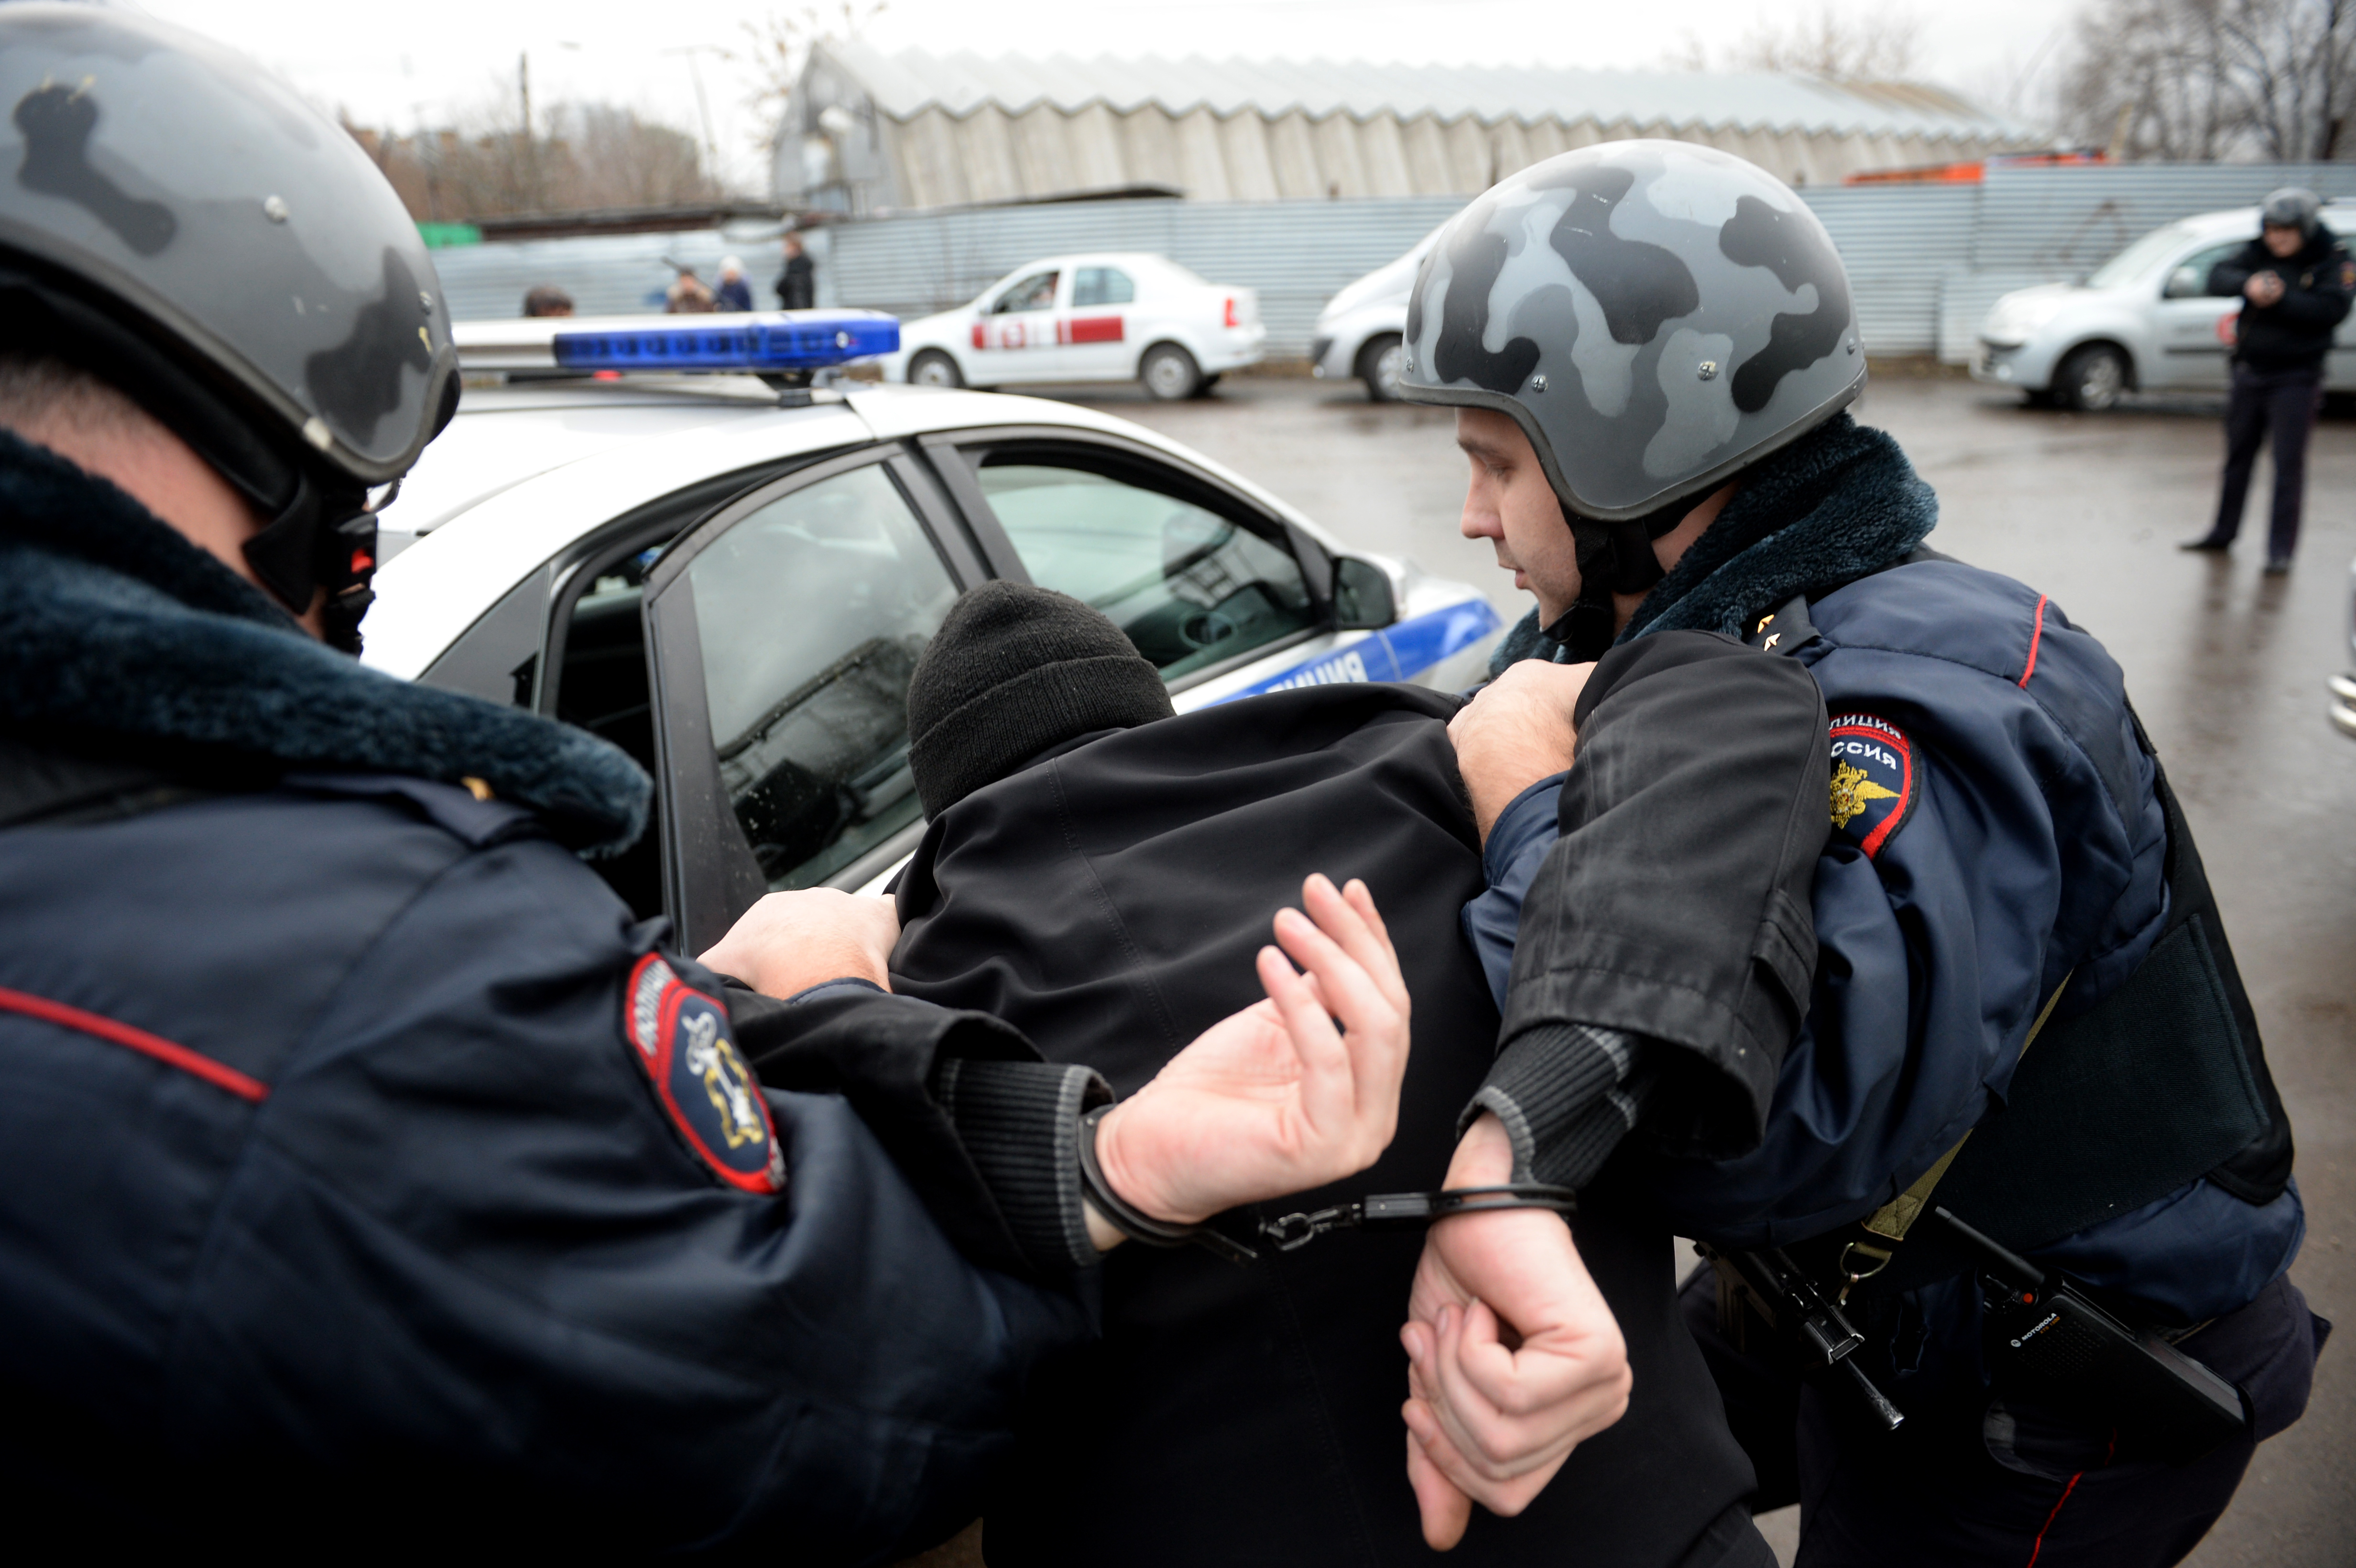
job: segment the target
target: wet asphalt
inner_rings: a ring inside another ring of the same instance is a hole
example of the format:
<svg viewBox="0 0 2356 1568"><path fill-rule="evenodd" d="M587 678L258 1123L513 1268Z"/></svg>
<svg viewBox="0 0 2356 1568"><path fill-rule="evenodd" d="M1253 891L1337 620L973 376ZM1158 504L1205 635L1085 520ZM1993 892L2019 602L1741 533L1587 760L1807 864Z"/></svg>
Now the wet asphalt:
<svg viewBox="0 0 2356 1568"><path fill-rule="evenodd" d="M2233 1506L2189 1562L2201 1567L2346 1568L2356 1553L2356 746L2326 720L2325 676L2347 668L2350 560L2356 552L2356 421L2325 420L2311 445L2307 520L2295 572L2282 580L2261 575L2270 471L2262 464L2241 544L2231 558L2182 555L2174 545L2205 530L2215 504L2222 400L2153 399L2099 416L2028 410L2012 395L1904 364L1878 370L1858 416L1894 433L1941 498L1941 524L1929 542L1944 552L2031 582L2116 656L2201 843L2297 1138L2297 1172L2310 1227L2293 1276L2317 1312L2346 1327L2322 1360L2304 1421L2261 1447ZM1075 397L1168 433L1269 487L1349 541L1482 586L1509 620L1526 608L1483 545L1456 534L1464 471L1448 413L1368 403L1357 388L1289 377L1228 377L1207 400L1162 406L1127 388ZM1788 1562L1792 1522L1762 1520Z"/></svg>

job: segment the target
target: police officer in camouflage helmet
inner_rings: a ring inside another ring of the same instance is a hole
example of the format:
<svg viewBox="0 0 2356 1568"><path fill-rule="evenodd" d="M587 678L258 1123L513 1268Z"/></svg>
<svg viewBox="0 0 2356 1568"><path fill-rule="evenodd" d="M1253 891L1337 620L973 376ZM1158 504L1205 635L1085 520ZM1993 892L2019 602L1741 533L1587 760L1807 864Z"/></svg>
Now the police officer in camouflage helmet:
<svg viewBox="0 0 2356 1568"><path fill-rule="evenodd" d="M1641 593L1663 574L1648 544L1681 522L1696 498L1832 417L1858 396L1867 378L1846 275L1828 234L1794 193L1751 165L1716 150L1676 142L1622 142L1542 161L1493 187L1453 221L1423 264L1410 298L1401 396L1411 400L1496 411L1520 425L1575 534L1584 593L1547 634L1591 658L1610 642L1609 592Z"/></svg>
<svg viewBox="0 0 2356 1568"><path fill-rule="evenodd" d="M1492 976L1507 976L1497 1063L1483 1099L1513 1139L1515 1175L1592 1169L1643 1189L1678 1231L1729 1251L1775 1246L1845 1306L1864 1340L1852 1358L1905 1416L1894 1434L1844 1384L1803 1388L1797 1360L1737 1289L1697 1273L1682 1303L1759 1478L1758 1507L1803 1504L1802 1563L2069 1562L2140 1568L2179 1561L2225 1508L2257 1444L2302 1413L2324 1331L2286 1275L2305 1235L2289 1129L2197 849L2109 655L2044 594L1922 548L1938 507L1894 442L1847 413L1866 375L1839 257L1794 193L1740 160L1693 146L1632 140L1551 157L1499 185L1444 229L1415 284L1403 397L1454 406L1471 471L1463 523L1539 602L1499 647L1489 685L1450 726L1485 844L1490 889L1464 922ZM1990 1285L1944 1209L2240 1390L2239 1430L2172 1431L2165 1384L2095 1386L2049 1362L2036 1371L1981 1326L2025 1305ZM1752 709L1731 677L1762 660L1801 667L1821 693L1827 780L1805 825L1822 848L1796 893L1817 959L1793 965L1779 895L1742 878L1778 842L1713 803L1746 785ZM1495 1508L1569 1430L1497 1364L1484 1397L1516 1413L1509 1434L1472 1396L1440 1326L1408 1324L1419 1451L1464 1495ZM1643 661L1672 663L1696 701L1690 720L1632 751L1607 691ZM1665 1069L1730 1037L1730 1060L1765 1064L1749 1105L1700 1124ZM1781 990L1796 1007L1780 1035L1726 1003ZM1735 933L1724 963L1677 973L1679 933L1693 955Z"/></svg>

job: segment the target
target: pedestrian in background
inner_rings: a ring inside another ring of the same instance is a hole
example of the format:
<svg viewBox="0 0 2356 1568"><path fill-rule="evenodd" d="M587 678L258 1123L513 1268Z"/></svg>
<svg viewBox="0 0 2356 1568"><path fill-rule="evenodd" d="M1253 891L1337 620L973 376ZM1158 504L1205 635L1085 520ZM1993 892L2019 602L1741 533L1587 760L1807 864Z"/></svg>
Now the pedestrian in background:
<svg viewBox="0 0 2356 1568"><path fill-rule="evenodd" d="M691 267L678 266L676 278L666 294L666 314L701 314L713 312L717 307L712 291L700 280Z"/></svg>
<svg viewBox="0 0 2356 1568"><path fill-rule="evenodd" d="M805 253L803 245L797 235L787 234L783 240L784 260L783 270L776 284L782 308L790 310L813 308L815 304L815 265Z"/></svg>
<svg viewBox="0 0 2356 1568"><path fill-rule="evenodd" d="M715 292L716 309L726 312L751 312L754 306L750 287L744 277L742 260L732 255L723 258Z"/></svg>
<svg viewBox="0 0 2356 1568"><path fill-rule="evenodd" d="M2262 209L2262 235L2210 272L2208 293L2241 296L2226 424L2227 453L2218 511L2210 532L2180 547L2191 550L2225 552L2238 534L2256 453L2271 430L2276 468L2266 571L2276 575L2289 571L2300 526L2308 441L2321 396L2322 368L2338 325L2348 315L2356 284L2356 261L2320 219L2317 196L2303 187L2284 187L2268 196Z"/></svg>
<svg viewBox="0 0 2356 1568"><path fill-rule="evenodd" d="M574 303L568 293L554 285L541 284L529 290L523 303L523 315L527 317L569 317L574 314Z"/></svg>

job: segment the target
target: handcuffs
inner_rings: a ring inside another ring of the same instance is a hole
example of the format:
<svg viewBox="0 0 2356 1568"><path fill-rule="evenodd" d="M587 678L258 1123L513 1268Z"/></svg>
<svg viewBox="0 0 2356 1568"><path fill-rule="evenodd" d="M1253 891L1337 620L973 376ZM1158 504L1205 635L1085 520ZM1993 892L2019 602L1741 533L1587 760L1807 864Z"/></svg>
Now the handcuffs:
<svg viewBox="0 0 2356 1568"><path fill-rule="evenodd" d="M1455 1215L1541 1209L1571 1217L1579 1211L1574 1189L1543 1183L1513 1183L1421 1192L1372 1194L1355 1201L1258 1221L1254 1235L1280 1253L1295 1252L1321 1235L1338 1230L1394 1231L1418 1229ZM1098 1125L1115 1107L1107 1104L1080 1115L1076 1142L1083 1194L1107 1221L1130 1240L1162 1249L1196 1244L1237 1264L1258 1261L1259 1250L1211 1225L1175 1225L1144 1214L1113 1192L1098 1163L1095 1147Z"/></svg>

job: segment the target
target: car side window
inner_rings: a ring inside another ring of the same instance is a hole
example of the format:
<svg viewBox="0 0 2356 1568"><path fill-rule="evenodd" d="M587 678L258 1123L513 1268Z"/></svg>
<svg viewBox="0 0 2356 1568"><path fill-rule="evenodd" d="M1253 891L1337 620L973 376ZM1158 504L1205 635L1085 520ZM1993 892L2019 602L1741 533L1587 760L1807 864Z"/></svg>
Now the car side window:
<svg viewBox="0 0 2356 1568"><path fill-rule="evenodd" d="M986 456L976 476L984 496L1033 582L1071 594L1105 612L1169 680L1314 625L1318 618L1299 564L1289 551L1215 511L1151 485L1143 474L1122 470L1122 477L1032 453L1001 451Z"/></svg>
<svg viewBox="0 0 2356 1568"><path fill-rule="evenodd" d="M1111 267L1082 267L1076 272L1073 303L1075 308L1097 307L1134 303L1135 284L1127 272Z"/></svg>
<svg viewBox="0 0 2356 1568"><path fill-rule="evenodd" d="M1059 273L1054 271L1047 271L1022 279L1003 293L991 307L991 314L1007 314L1053 308Z"/></svg>
<svg viewBox="0 0 2356 1568"><path fill-rule="evenodd" d="M2236 254L2244 248L2244 241L2235 241L2201 251L2188 258L2169 272L2164 291L2165 297L2175 298L2206 295L2211 272L2215 266Z"/></svg>
<svg viewBox="0 0 2356 1568"><path fill-rule="evenodd" d="M916 662L958 593L956 586L906 499L883 465L870 464L788 493L741 518L687 563L713 744L727 800L771 890L813 886L917 819L921 813L907 764L906 690Z"/></svg>

